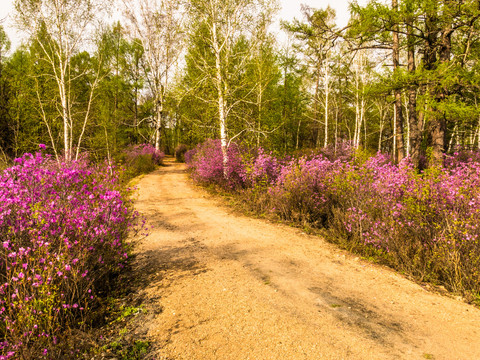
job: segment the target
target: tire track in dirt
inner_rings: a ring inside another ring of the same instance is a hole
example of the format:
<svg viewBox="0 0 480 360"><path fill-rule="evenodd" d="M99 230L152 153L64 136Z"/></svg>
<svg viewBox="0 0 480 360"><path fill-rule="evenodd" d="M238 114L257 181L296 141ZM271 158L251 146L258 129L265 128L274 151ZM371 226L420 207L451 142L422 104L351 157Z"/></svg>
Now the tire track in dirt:
<svg viewBox="0 0 480 360"><path fill-rule="evenodd" d="M149 236L139 244L133 271L141 286L138 295L145 305L147 312L138 331L146 334L157 347L156 359L424 359L480 359L480 310L455 299L428 292L421 287L390 270L364 261L335 247L318 237L306 235L297 229L235 214L206 192L194 186L185 174L185 166L167 158L167 165L139 180L136 208L147 217L148 224L154 226Z"/></svg>

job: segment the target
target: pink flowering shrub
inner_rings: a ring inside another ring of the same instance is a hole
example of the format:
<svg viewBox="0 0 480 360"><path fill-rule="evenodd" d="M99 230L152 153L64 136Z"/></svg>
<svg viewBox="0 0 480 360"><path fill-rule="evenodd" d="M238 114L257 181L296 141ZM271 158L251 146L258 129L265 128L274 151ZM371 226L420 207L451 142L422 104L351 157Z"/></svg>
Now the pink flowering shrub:
<svg viewBox="0 0 480 360"><path fill-rule="evenodd" d="M260 213L268 212L271 207L268 200L269 198L267 193L269 186L275 183L285 162L276 158L272 153L267 153L261 147L257 151L243 152L242 155L243 167L240 175L244 185L241 191L241 199L245 205L253 211Z"/></svg>
<svg viewBox="0 0 480 360"><path fill-rule="evenodd" d="M351 142L342 140L335 145L330 143L327 147L310 149L301 149L294 152L293 155L294 158L302 158L311 159L315 157L320 156L327 159L331 161L351 161L358 155L358 151L352 146Z"/></svg>
<svg viewBox="0 0 480 360"><path fill-rule="evenodd" d="M393 164L384 153L372 157L354 156L347 144L336 155L326 148L325 155L308 155L288 161L281 161L259 149L256 155L241 153L235 148L235 165L230 170L240 177L242 186L241 197L254 211L271 213L284 220L328 229L331 235L348 248L370 255L379 255L391 265L420 279L442 284L452 290L480 293L480 155L475 152L463 151L446 158L445 166L418 172L407 159L398 165ZM218 142L210 140L191 152L189 163L195 178L204 182L213 182L229 189L233 188L224 177Z"/></svg>
<svg viewBox="0 0 480 360"><path fill-rule="evenodd" d="M261 186L266 186L275 182L280 174L282 165L282 162L270 153L266 153L262 148L259 148L257 154L248 161L244 161L244 165L242 174L240 174L244 183L245 184L250 187Z"/></svg>
<svg viewBox="0 0 480 360"><path fill-rule="evenodd" d="M197 147L186 151L184 155L184 160L188 167L193 168L193 164L192 163L196 154L197 150L197 149L199 146L197 144Z"/></svg>
<svg viewBox="0 0 480 360"><path fill-rule="evenodd" d="M321 156L316 156L311 159L304 157L297 160L293 160L287 165L282 167L280 174L275 183L268 190L272 212L278 214L282 219L304 223L309 223L316 226L321 226L325 225L330 216L333 198L332 185L336 175L345 165L339 161L332 162Z"/></svg>
<svg viewBox="0 0 480 360"><path fill-rule="evenodd" d="M188 151L185 155L185 159L188 167L192 170L192 175L195 180L205 183L211 183L223 186L229 189L237 189L244 186L244 164L240 154L239 148L236 144L232 144L227 148L228 160L226 172L226 176L224 176L224 172L223 155L221 147L220 140L213 140L209 139L192 150Z"/></svg>
<svg viewBox="0 0 480 360"><path fill-rule="evenodd" d="M105 287L112 273L123 268L128 256L125 240L130 230L139 230L142 225L136 225L138 216L132 209L120 185L115 169L105 166L93 166L84 161L59 164L40 152L34 155L26 154L15 161L16 165L0 172L0 237L1 241L0 262L0 359L19 358L59 358L58 345L64 330L90 322L91 311L96 305L98 291Z"/></svg>
<svg viewBox="0 0 480 360"><path fill-rule="evenodd" d="M480 151L471 150L459 148L453 154L449 155L445 155L444 163L447 168L455 167L460 163L465 163L480 162Z"/></svg>
<svg viewBox="0 0 480 360"><path fill-rule="evenodd" d="M126 148L125 151L127 162L132 160L142 155L147 155L151 157L153 163L157 165L162 165L165 155L162 151L155 149L154 145L148 144L140 144L138 145L132 145Z"/></svg>
<svg viewBox="0 0 480 360"><path fill-rule="evenodd" d="M353 146L351 142L347 141L340 141L335 145L331 144L324 148L320 148L320 155L325 157L331 161L335 161L337 160L345 162L348 161L352 161L355 157L357 151Z"/></svg>
<svg viewBox="0 0 480 360"><path fill-rule="evenodd" d="M390 163L386 156L380 154L359 165L345 167L331 184L330 191L333 199L330 227L348 242L381 251L392 265L421 279L443 284L455 291L470 290L476 292L480 291L480 274L479 209L475 205L475 199L480 198L480 164L475 162L452 164L452 168L433 168L419 174L407 160L397 166Z"/></svg>

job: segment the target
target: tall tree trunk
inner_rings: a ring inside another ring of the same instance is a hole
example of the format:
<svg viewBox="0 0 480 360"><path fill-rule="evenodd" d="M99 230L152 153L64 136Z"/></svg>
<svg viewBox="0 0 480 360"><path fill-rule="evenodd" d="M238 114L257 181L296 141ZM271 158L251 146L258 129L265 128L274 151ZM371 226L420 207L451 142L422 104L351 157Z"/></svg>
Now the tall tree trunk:
<svg viewBox="0 0 480 360"><path fill-rule="evenodd" d="M135 53L135 57L134 88L134 115L133 124L134 132L133 141L136 145L138 141L138 134L139 132L138 127L138 96L139 88L138 86L140 74L139 76L139 62L140 58Z"/></svg>
<svg viewBox="0 0 480 360"><path fill-rule="evenodd" d="M329 116L328 118L329 112L329 96L330 88L329 84L330 80L329 75L328 60L328 56L325 60L324 80L325 102L325 114L324 121L325 125L324 138L324 147L327 147L328 143L328 132Z"/></svg>
<svg viewBox="0 0 480 360"><path fill-rule="evenodd" d="M361 88L360 79L360 71L362 71L361 66L361 58L356 65L355 76L355 85L356 89L355 100L355 119L354 138L353 142L354 144L354 148L358 149L360 144L360 140L362 121L362 115L360 93L360 86ZM363 93L362 96L363 99Z"/></svg>
<svg viewBox="0 0 480 360"><path fill-rule="evenodd" d="M411 83L408 88L408 109L409 119L408 119L410 131L410 154L411 160L415 167L419 168L419 163L421 151L422 133L421 117L417 117L417 96L416 89L419 84ZM415 58L415 41L413 31L413 20L409 13L406 20L407 34L407 45L408 71L411 76L416 72Z"/></svg>
<svg viewBox="0 0 480 360"><path fill-rule="evenodd" d="M405 155L406 157L410 157L410 152L411 148L410 143L410 135L411 137L410 128L410 121L409 123L410 116L408 100L408 91L407 94L402 94L403 104L405 112L405 120L406 118L405 125L406 127L405 132L406 130L405 139L406 143L405 144Z"/></svg>
<svg viewBox="0 0 480 360"><path fill-rule="evenodd" d="M397 109L394 103L393 110L394 114L393 119L393 128L392 126L393 132L393 136L392 157L393 161L396 161L397 155L397 144L396 146L397 140Z"/></svg>
<svg viewBox="0 0 480 360"><path fill-rule="evenodd" d="M160 87L160 89L157 93L155 104L155 136L155 148L156 150L160 150L160 138L162 126L163 101L161 93L162 89Z"/></svg>
<svg viewBox="0 0 480 360"><path fill-rule="evenodd" d="M295 150L298 150L299 148L299 139L301 124L301 119L300 117L298 123L297 128L296 141Z"/></svg>
<svg viewBox="0 0 480 360"><path fill-rule="evenodd" d="M65 159L68 163L71 159L70 134L70 123L68 115L67 91L65 83L66 79L62 68L60 75L59 90L60 99L61 101L63 125L64 129L64 153Z"/></svg>
<svg viewBox="0 0 480 360"><path fill-rule="evenodd" d="M362 100L362 117L363 121L362 121L364 128L364 147L366 150L368 142L367 141L367 121L365 112L366 110L365 108L366 102L364 98Z"/></svg>
<svg viewBox="0 0 480 360"><path fill-rule="evenodd" d="M478 119L477 134L477 149L480 150L480 115Z"/></svg>
<svg viewBox="0 0 480 360"><path fill-rule="evenodd" d="M282 117L283 131L284 149L286 153L287 147L287 138L286 131L287 111L287 84L288 86L287 78L288 66L289 65L285 64L284 71L284 83L282 105Z"/></svg>
<svg viewBox="0 0 480 360"><path fill-rule="evenodd" d="M319 109L318 105L319 99L320 76L319 70L317 68L317 76L315 89L314 98L314 118L318 125L317 129L316 146L317 148L320 147L320 143L321 125L319 119Z"/></svg>
<svg viewBox="0 0 480 360"><path fill-rule="evenodd" d="M215 80L217 89L218 99L218 107L219 121L220 133L221 147L223 159L223 170L224 178L228 178L228 158L226 122L226 111L223 87L223 81L221 63L221 49L218 42L216 25L214 22L212 27L213 37L213 44L215 55Z"/></svg>
<svg viewBox="0 0 480 360"><path fill-rule="evenodd" d="M437 65L437 39L439 31L438 27L437 6L433 6L425 15L425 32L426 36L424 46L423 66L427 73L435 70ZM429 118L428 125L429 141L432 151L432 160L434 164L442 163L442 156L444 145L444 135L443 122L436 109L426 108L424 116L429 109L432 114ZM438 91L435 87L427 89L425 85L423 85L420 91L427 91L431 92L437 102L439 101Z"/></svg>
<svg viewBox="0 0 480 360"><path fill-rule="evenodd" d="M377 151L380 152L381 152L381 148L383 133L383 126L384 128L383 120L381 120L379 128L379 133L378 144Z"/></svg>
<svg viewBox="0 0 480 360"><path fill-rule="evenodd" d="M358 88L357 91L355 105L355 118L354 137L353 142L355 150L356 149L358 149L359 145L359 129L361 125L360 124L360 108L359 99Z"/></svg>
<svg viewBox="0 0 480 360"><path fill-rule="evenodd" d="M397 162L401 161L404 157L404 142L403 135L404 121L403 117L401 95L401 91L396 89L394 92L396 115L396 147L396 153L397 155L396 160ZM393 64L393 68L394 72L398 70L400 65L399 56L399 27L397 23L393 30L393 43L392 50ZM392 0L392 7L394 11L398 11L398 0Z"/></svg>
<svg viewBox="0 0 480 360"><path fill-rule="evenodd" d="M443 154L445 150L446 138L445 140L446 132L446 117L444 112L440 112L438 107L435 112L434 120L431 127L432 153L433 160L435 164L442 164L443 160ZM450 62L451 50L451 45L452 25L450 22L446 22L444 27L441 31L439 49L439 58L441 65ZM444 102L447 96L447 89L437 86L435 97L437 104ZM446 1L444 2L448 3L451 1Z"/></svg>
<svg viewBox="0 0 480 360"><path fill-rule="evenodd" d="M137 138L138 134L138 88L135 84L134 97L134 119L133 123L134 129L134 143L136 144L138 140Z"/></svg>
<svg viewBox="0 0 480 360"><path fill-rule="evenodd" d="M262 110L262 105L263 97L262 99L263 92L261 80L260 79L257 89L258 89L257 98L257 107L258 115L257 122L258 120L257 129L257 147L260 147L260 138L261 130Z"/></svg>
<svg viewBox="0 0 480 360"><path fill-rule="evenodd" d="M339 107L340 106L336 106L335 109L335 125L334 142L334 149L335 155L337 151L338 137L338 124L339 110L340 112Z"/></svg>

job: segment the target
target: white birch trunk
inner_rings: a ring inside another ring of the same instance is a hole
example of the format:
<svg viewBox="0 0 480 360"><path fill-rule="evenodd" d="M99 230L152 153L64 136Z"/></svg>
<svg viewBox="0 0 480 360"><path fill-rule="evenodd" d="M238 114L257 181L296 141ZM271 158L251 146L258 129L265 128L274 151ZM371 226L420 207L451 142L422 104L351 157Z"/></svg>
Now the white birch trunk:
<svg viewBox="0 0 480 360"><path fill-rule="evenodd" d="M324 79L325 102L325 115L324 120L325 124L324 141L324 147L327 147L328 143L328 138L329 110L329 96L330 88L329 84L330 80L329 75L328 60L328 56L325 60Z"/></svg>
<svg viewBox="0 0 480 360"><path fill-rule="evenodd" d="M411 150L410 139L411 138L410 133L410 121L406 121L406 128L407 132L406 139L406 146L405 144L406 150L406 156L409 157L410 155ZM404 103L405 109L406 119L410 119L410 115L408 103L408 99L405 95L404 99Z"/></svg>
<svg viewBox="0 0 480 360"><path fill-rule="evenodd" d="M361 110L360 117L359 131L358 138L359 143L358 145L360 148L360 138L362 126L364 126L365 134L364 140L365 138L364 148L366 145L366 128L365 109L365 100L362 93L361 103L361 107L360 112Z"/></svg>
<svg viewBox="0 0 480 360"><path fill-rule="evenodd" d="M396 152L397 146L396 148L397 131L396 133L397 127L397 109L394 103L394 108L393 127L393 157L394 161L396 158Z"/></svg>
<svg viewBox="0 0 480 360"><path fill-rule="evenodd" d="M334 147L335 155L337 151L338 139L338 119L339 111L338 102L335 111L335 140Z"/></svg>
<svg viewBox="0 0 480 360"><path fill-rule="evenodd" d="M221 56L220 51L221 51L216 32L217 30L215 22L214 22L212 27L213 45L215 56L216 84L218 96L218 109L219 121L220 133L221 147L223 159L223 169L224 177L227 178L228 176L228 147L227 139L226 124L225 101L223 91L223 81L221 63Z"/></svg>
<svg viewBox="0 0 480 360"><path fill-rule="evenodd" d="M160 150L160 139L161 133L162 119L163 103L160 92L157 90L156 102L155 127L155 148L156 150Z"/></svg>
<svg viewBox="0 0 480 360"><path fill-rule="evenodd" d="M479 118L479 123L477 133L477 147L480 151L480 116Z"/></svg>
<svg viewBox="0 0 480 360"><path fill-rule="evenodd" d="M64 135L64 155L66 161L71 161L70 134L70 122L68 117L67 98L66 93L65 76L63 68L60 71L60 80L58 84L59 88L59 92L62 110L62 115Z"/></svg>

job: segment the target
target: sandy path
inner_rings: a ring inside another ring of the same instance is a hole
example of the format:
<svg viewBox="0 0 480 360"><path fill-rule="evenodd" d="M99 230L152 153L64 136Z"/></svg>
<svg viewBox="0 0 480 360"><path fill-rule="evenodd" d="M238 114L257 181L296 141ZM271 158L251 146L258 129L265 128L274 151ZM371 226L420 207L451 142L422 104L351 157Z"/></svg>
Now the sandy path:
<svg viewBox="0 0 480 360"><path fill-rule="evenodd" d="M142 285L139 291L147 310L142 330L159 348L156 359L390 359L480 359L480 310L457 300L431 293L390 270L364 261L339 249L317 237L303 234L300 230L234 214L202 190L194 186L186 176L184 166L168 160L168 166L140 179L136 207L147 216L148 223L154 227L150 236L138 246L134 273Z"/></svg>

